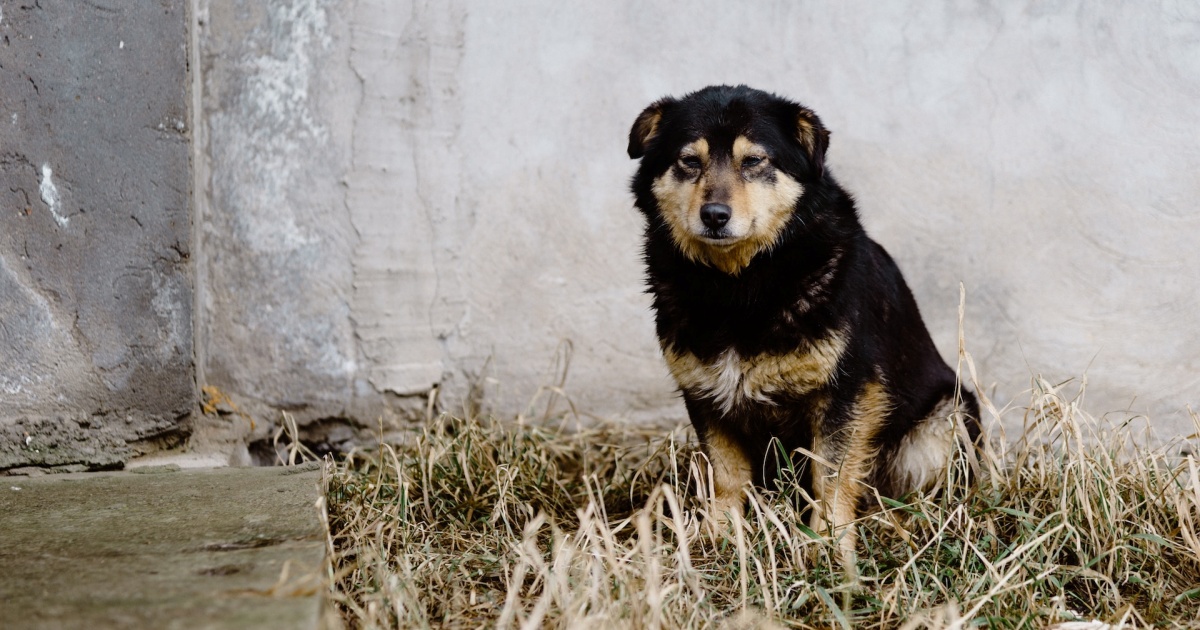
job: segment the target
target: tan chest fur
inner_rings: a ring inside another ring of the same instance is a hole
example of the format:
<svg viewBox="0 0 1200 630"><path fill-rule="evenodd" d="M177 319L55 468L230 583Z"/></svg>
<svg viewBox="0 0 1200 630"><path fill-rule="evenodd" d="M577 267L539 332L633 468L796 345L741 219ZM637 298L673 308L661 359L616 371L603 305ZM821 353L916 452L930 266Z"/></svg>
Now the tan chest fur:
<svg viewBox="0 0 1200 630"><path fill-rule="evenodd" d="M846 347L845 335L835 332L796 351L784 354L761 354L744 357L731 347L710 362L704 362L690 352L678 352L671 348L664 348L664 355L669 368L680 388L688 392L710 397L724 413L728 413L738 406L747 403L776 404L776 397L782 394L801 395L811 392L829 383L835 374L839 360Z"/></svg>

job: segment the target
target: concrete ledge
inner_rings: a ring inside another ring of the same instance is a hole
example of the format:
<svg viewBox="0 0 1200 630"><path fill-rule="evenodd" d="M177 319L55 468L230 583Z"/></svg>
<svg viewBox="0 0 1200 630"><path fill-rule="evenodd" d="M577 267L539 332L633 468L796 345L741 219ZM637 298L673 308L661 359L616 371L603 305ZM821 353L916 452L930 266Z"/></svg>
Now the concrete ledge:
<svg viewBox="0 0 1200 630"><path fill-rule="evenodd" d="M321 573L325 553L324 530L316 504L320 495L318 466L181 470L174 466L152 467L130 472L2 478L0 488L0 528L6 540L0 549L0 601L4 602L4 625L26 628L321 628L325 587Z"/></svg>

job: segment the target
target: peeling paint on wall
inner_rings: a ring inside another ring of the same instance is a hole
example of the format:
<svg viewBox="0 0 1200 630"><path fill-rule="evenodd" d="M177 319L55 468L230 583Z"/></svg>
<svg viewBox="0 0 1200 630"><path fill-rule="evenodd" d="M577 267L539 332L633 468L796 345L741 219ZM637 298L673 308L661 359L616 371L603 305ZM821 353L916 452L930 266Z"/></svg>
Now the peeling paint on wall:
<svg viewBox="0 0 1200 630"><path fill-rule="evenodd" d="M60 199L58 191L53 181L52 176L53 172L49 165L44 164L41 168L41 180L39 186L40 195L42 200L47 206L52 214L57 224L61 227L66 227L69 221L68 218L60 214Z"/></svg>
<svg viewBox="0 0 1200 630"><path fill-rule="evenodd" d="M327 141L328 132L311 110L310 78L315 69L312 55L329 45L324 6L316 0L270 4L268 21L271 28L267 50L244 61L245 85L237 95L239 107L231 112L219 114L215 124L236 129L238 135L228 135L222 157L255 176L229 192L237 212L234 218L245 232L247 245L269 253L293 252L319 242L320 236L316 230L298 224L288 194L296 185L303 163L298 157Z"/></svg>

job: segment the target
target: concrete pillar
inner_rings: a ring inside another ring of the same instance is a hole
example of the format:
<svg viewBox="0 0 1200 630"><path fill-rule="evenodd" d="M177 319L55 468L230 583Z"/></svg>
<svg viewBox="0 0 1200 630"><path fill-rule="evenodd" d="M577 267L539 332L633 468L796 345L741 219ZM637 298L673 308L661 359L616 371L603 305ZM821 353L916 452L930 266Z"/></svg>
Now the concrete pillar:
<svg viewBox="0 0 1200 630"><path fill-rule="evenodd" d="M115 467L138 453L180 443L188 431L187 419L196 402L193 370L189 136L187 14L180 3L101 1L87 3L45 0L34 3L0 2L0 470L30 465L62 468Z"/></svg>

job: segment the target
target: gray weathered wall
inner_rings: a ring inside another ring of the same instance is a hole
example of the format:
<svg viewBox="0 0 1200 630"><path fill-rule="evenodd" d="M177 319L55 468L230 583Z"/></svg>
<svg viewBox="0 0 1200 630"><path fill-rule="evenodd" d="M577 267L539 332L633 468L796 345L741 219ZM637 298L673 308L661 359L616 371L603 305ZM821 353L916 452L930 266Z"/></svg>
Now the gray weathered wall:
<svg viewBox="0 0 1200 630"><path fill-rule="evenodd" d="M718 82L744 82L803 100L833 128L831 167L858 198L869 230L901 261L943 353L954 355L958 282L968 287L967 337L985 385L999 403L1021 401L1031 373L1057 380L1087 374L1089 409L1148 413L1170 433L1192 431L1186 413L1200 379L1200 300L1196 291L1200 122L1200 9L1172 0L1128 5L782 2L735 6L718 3L403 2L351 0L33 3L0 0L0 466L117 466L133 455L176 443L194 426L221 447L266 436L269 420L288 410L330 443L373 432L376 423L420 415L434 385L451 410L477 394L503 415L521 411L543 386L559 381L568 340L572 348L567 390L583 413L642 422L683 417L656 349L638 258L640 223L624 187L635 165L623 156L628 126L648 101ZM197 382L232 397L223 417L193 423Z"/></svg>
<svg viewBox="0 0 1200 630"><path fill-rule="evenodd" d="M440 383L444 402L462 400L471 382L482 383L493 406L507 413L521 409L540 386L553 381L555 351L565 339L574 346L568 388L580 409L600 416L642 419L682 417L656 349L638 259L640 223L624 187L635 165L623 156L627 129L642 107L655 98L721 82L743 82L797 98L816 109L833 131L830 162L842 182L858 196L865 223L903 266L944 355L954 354L959 281L968 291L966 333L984 382L999 403L1021 399L1034 372L1055 380L1086 375L1090 409L1145 411L1174 431L1190 430L1184 406L1195 403L1200 370L1200 299L1197 294L1200 164L1195 106L1200 98L1200 10L1183 1L1131 3L723 3L397 2L381 0L293 0L270 3L197 0L207 20L201 33L206 174L201 192L201 365L203 378L257 409L293 409L306 419L381 414Z"/></svg>
<svg viewBox="0 0 1200 630"><path fill-rule="evenodd" d="M0 470L29 464L64 468L116 466L135 454L180 442L188 427L185 418L195 407L192 347L192 286L188 267L191 245L187 81L187 15L175 2L16 2L0 0Z"/></svg>

